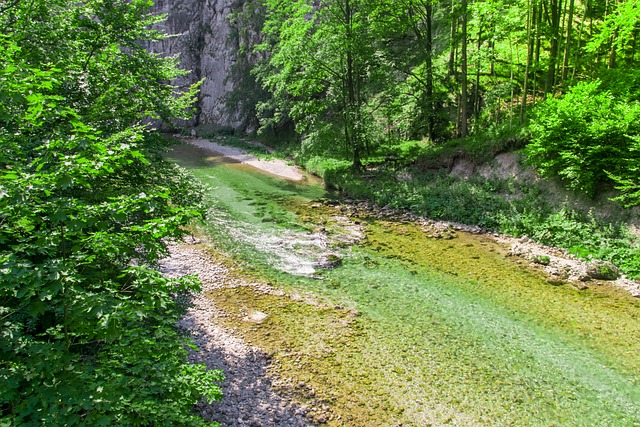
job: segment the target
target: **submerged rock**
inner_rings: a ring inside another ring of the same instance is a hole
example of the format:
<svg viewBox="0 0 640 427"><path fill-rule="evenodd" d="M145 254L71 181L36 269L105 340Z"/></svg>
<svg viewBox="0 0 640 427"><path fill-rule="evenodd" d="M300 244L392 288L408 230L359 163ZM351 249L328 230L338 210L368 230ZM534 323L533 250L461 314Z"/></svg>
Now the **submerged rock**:
<svg viewBox="0 0 640 427"><path fill-rule="evenodd" d="M317 269L318 268L331 269L339 267L342 265L343 260L341 255L332 253L326 253L328 254L323 254L316 264Z"/></svg>

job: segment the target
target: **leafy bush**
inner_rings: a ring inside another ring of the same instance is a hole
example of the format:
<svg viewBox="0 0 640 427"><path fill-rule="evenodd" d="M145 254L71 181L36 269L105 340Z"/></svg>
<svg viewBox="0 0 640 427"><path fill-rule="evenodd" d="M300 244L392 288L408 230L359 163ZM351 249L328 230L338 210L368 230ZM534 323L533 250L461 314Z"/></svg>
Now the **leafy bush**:
<svg viewBox="0 0 640 427"><path fill-rule="evenodd" d="M341 189L344 178L350 175L352 166L352 162L346 160L342 160L330 158L312 157L306 162L305 167L312 173L320 177L324 180L326 186L332 188Z"/></svg>
<svg viewBox="0 0 640 427"><path fill-rule="evenodd" d="M173 295L199 287L193 279L168 280L152 269L167 250L166 241L184 236L184 226L200 215L198 186L159 158L159 139L144 125L150 117L179 117L193 100L193 90L180 97L170 82L180 74L173 61L149 54L140 45L140 40L154 39L158 36L143 29L157 20L147 14L147 0L127 0L82 2L37 0L11 3L11 13L0 13L0 154L0 321L0 425L209 425L191 411L195 402L220 398L220 373L186 362L188 339L178 333L174 325L180 313Z"/></svg>
<svg viewBox="0 0 640 427"><path fill-rule="evenodd" d="M388 154L393 157L406 163L413 161L420 157L423 157L427 154L429 146L426 142L418 141L404 141L400 143L392 146L388 148Z"/></svg>
<svg viewBox="0 0 640 427"><path fill-rule="evenodd" d="M550 207L541 208L531 205L525 210L498 213L497 219L499 224L498 230L512 235L521 236L525 235L539 242L557 247L568 249L570 253L582 258L592 258L610 261L620 268L627 276L635 278L640 277L640 239L629 232L627 227L623 225L616 226L611 223L596 219L592 214L585 215L565 208L554 210Z"/></svg>
<svg viewBox="0 0 640 427"><path fill-rule="evenodd" d="M544 176L561 178L569 188L582 191L590 195L594 194L601 183L607 183L610 187L614 184L610 176L616 177L620 181L629 180L637 183L640 175L637 165L640 160L640 104L636 102L625 102L600 89L600 82L595 82L577 84L562 98L549 98L535 108L530 127L532 141L525 149L530 161Z"/></svg>

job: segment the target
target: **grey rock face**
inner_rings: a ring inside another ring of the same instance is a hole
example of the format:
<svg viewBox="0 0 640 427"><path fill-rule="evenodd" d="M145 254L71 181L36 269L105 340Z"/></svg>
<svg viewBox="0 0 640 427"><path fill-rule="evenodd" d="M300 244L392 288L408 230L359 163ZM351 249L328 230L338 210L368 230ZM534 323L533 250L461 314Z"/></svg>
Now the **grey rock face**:
<svg viewBox="0 0 640 427"><path fill-rule="evenodd" d="M180 67L191 72L176 83L182 86L187 86L204 78L200 93L197 112L191 125L212 124L237 128L240 124L240 120L224 111L224 96L232 90L232 85L227 78L236 59L237 46L230 46L229 37L231 29L229 15L239 2L232 0L157 0L151 11L155 14L167 14L166 22L158 24L157 28L167 34L175 35L148 47L151 51L171 56L178 55L181 63Z"/></svg>

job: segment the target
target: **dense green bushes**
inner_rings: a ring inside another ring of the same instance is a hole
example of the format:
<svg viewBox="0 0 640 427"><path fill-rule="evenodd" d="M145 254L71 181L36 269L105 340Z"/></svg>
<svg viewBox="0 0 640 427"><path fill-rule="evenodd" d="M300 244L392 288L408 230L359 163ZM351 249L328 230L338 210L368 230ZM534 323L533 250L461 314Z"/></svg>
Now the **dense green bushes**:
<svg viewBox="0 0 640 427"><path fill-rule="evenodd" d="M546 177L560 177L568 187L592 195L599 189L610 189L616 182L623 193L622 200L628 204L633 204L640 199L640 170L638 166L640 160L640 103L614 97L610 92L601 90L599 81L577 84L565 96L558 98L549 98L536 107L530 126L531 142L526 148L526 152L531 162Z"/></svg>
<svg viewBox="0 0 640 427"><path fill-rule="evenodd" d="M193 91L181 96L169 82L179 74L173 62L147 53L138 42L157 37L143 28L156 20L146 15L149 1L39 1L15 2L0 11L0 142L0 314L0 426L47 425L206 425L191 409L199 400L220 398L220 374L186 362L186 348L190 341L177 332L174 325L181 311L173 296L198 287L193 279L168 280L152 269L166 250L166 240L183 236L183 227L200 214L199 187L160 158L160 141L145 124L149 117L181 116L192 99Z"/></svg>

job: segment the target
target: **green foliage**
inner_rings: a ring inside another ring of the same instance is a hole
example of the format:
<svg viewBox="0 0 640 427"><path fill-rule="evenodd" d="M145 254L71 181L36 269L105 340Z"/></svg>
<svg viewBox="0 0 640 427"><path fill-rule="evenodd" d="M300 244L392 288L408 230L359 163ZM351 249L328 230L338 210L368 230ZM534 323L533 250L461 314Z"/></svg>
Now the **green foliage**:
<svg viewBox="0 0 640 427"><path fill-rule="evenodd" d="M0 38L0 269L4 275L0 288L0 415L3 425L206 425L190 408L202 398L218 399L220 374L185 362L187 340L174 330L179 311L173 295L198 287L194 279L168 280L151 269L166 250L166 240L180 238L191 219L200 215L199 187L159 157L161 143L144 123L151 117L182 116L191 101L195 88L183 95L168 83L179 74L172 62L147 53L137 41L158 37L143 28L157 19L147 16L148 1L94 1L81 3L62 0L18 3L0 13L4 33Z"/></svg>
<svg viewBox="0 0 640 427"><path fill-rule="evenodd" d="M550 177L559 176L568 187L593 195L601 183L612 184L611 176L617 177L618 182L627 180L636 181L638 177L637 165L640 158L640 104L636 102L625 102L616 98L610 93L599 89L600 83L596 82L576 84L563 98L549 98L537 107L530 126L532 141L526 148L526 152L532 164L536 166L543 175Z"/></svg>
<svg viewBox="0 0 640 427"><path fill-rule="evenodd" d="M404 141L397 144L391 145L386 151L388 155L405 163L409 163L419 158L423 158L427 156L432 145L422 141Z"/></svg>
<svg viewBox="0 0 640 427"><path fill-rule="evenodd" d="M346 177L351 176L351 162L344 160L320 157L316 156L309 159L305 164L306 169L310 172L322 178L328 188L339 188L340 183L344 181Z"/></svg>
<svg viewBox="0 0 640 427"><path fill-rule="evenodd" d="M640 2L637 0L628 0L626 1L616 2L616 10L606 16L599 26L599 31L589 42L586 47L586 52L595 53L606 48L615 50L618 55L627 56L631 53L632 59L635 54L635 44L638 28L640 24Z"/></svg>
<svg viewBox="0 0 640 427"><path fill-rule="evenodd" d="M271 98L257 106L264 126L281 124L284 116L293 119L298 134L305 135L306 144L333 144L341 140L345 156L351 157L355 167L360 167L361 159L367 144L367 117L365 107L367 82L377 75L368 15L371 4L361 0L342 0L324 3L318 8L313 2L302 0L283 2L276 0L266 0L267 14L263 29L265 41L257 47L259 52L268 52L265 58L253 71L264 89L271 93Z"/></svg>
<svg viewBox="0 0 640 427"><path fill-rule="evenodd" d="M499 213L498 219L500 231L519 236L525 235L539 242L550 245L567 249L575 255L584 258L592 258L610 261L620 268L627 275L635 278L640 277L640 239L629 232L626 226L618 225L596 218L590 213L584 214L563 207L556 211L550 206L542 209L533 205L524 210Z"/></svg>

